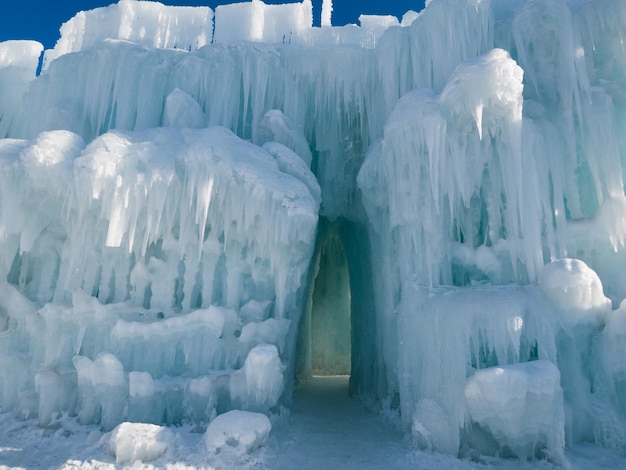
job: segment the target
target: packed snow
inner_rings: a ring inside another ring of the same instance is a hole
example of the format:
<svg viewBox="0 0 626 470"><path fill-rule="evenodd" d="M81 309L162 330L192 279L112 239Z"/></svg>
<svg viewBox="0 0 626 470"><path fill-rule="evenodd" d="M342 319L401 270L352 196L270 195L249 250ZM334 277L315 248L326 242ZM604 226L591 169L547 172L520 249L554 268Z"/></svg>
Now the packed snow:
<svg viewBox="0 0 626 470"><path fill-rule="evenodd" d="M217 454L229 452L244 456L259 447L265 444L271 429L271 423L267 416L263 414L237 410L233 410L218 416L210 423L204 436L206 446L208 453Z"/></svg>
<svg viewBox="0 0 626 470"><path fill-rule="evenodd" d="M111 452L115 457L115 462L119 464L130 464L137 461L146 462L150 462L159 458L167 452L175 440L173 432L169 428L150 424L124 422L115 428L110 435L109 447Z"/></svg>
<svg viewBox="0 0 626 470"><path fill-rule="evenodd" d="M255 0L216 7L173 7L154 2L123 1L79 14L62 25L56 47L46 52L37 41L0 42L0 412L0 466L33 468L122 465L292 468L308 461L319 467L374 468L389 460L397 467L472 468L476 466L606 468L626 467L626 195L626 95L626 0L430 0L422 12L408 11L403 17L360 15L359 25L333 26L331 0L322 1L320 27L314 27L312 0L276 6ZM40 437L49 449L49 460L36 460ZM344 451L357 445L365 460L355 461ZM313 375L350 375L348 382L317 378ZM331 440L335 454L319 460ZM387 425L384 440L374 428Z"/></svg>

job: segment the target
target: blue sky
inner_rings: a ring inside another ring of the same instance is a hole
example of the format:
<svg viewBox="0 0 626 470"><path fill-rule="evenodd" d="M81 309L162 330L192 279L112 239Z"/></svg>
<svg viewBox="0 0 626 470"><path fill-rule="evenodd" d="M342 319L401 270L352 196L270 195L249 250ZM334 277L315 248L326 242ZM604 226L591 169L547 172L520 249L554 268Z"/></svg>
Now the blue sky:
<svg viewBox="0 0 626 470"><path fill-rule="evenodd" d="M116 2L111 0L6 0L0 11L0 41L11 39L33 39L44 43L46 48L52 48L59 35L58 31L61 24L73 16L77 11L90 9ZM418 11L423 8L423 0L334 0L332 22L336 25L351 23L356 23L359 14L391 14L401 17L404 12L410 9ZM207 5L213 8L220 4L232 3L236 1L224 0L220 1L214 0L162 0L162 3L173 5ZM319 23L319 12L322 0L313 0L315 10L314 16ZM264 0L268 3L287 3L289 0Z"/></svg>

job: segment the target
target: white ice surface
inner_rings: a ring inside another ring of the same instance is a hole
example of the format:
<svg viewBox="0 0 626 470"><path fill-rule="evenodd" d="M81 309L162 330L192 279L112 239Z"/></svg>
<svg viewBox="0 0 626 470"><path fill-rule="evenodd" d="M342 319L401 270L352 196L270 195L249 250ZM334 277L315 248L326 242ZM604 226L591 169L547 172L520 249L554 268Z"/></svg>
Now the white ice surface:
<svg viewBox="0 0 626 470"><path fill-rule="evenodd" d="M207 451L212 455L217 454L224 454L231 452L241 456L250 453L266 443L268 437L272 427L269 418L262 414L236 410L232 410L217 417L210 423L203 437Z"/></svg>
<svg viewBox="0 0 626 470"><path fill-rule="evenodd" d="M547 297L555 306L558 312L562 313L562 321L567 324L578 325L589 323L603 323L611 310L611 301L604 294L602 284L597 274L586 265L583 261L575 259L561 259L553 262L545 266L540 277L540 287Z"/></svg>
<svg viewBox="0 0 626 470"><path fill-rule="evenodd" d="M43 51L43 45L35 41L16 40L0 42L0 101L1 105L0 114L0 136L11 128L15 114L18 113L22 98L31 82L35 79L41 55Z"/></svg>
<svg viewBox="0 0 626 470"><path fill-rule="evenodd" d="M313 24L312 7L312 0L305 0L301 2L278 5L266 4L259 0L254 0L250 2L244 2L218 6L215 12L215 25L214 42L219 43L234 43L240 41L247 41L273 43L299 43L305 38Z"/></svg>
<svg viewBox="0 0 626 470"><path fill-rule="evenodd" d="M33 79L37 69L40 56L43 50L43 46L39 42L24 40L13 40L0 43L0 69L10 67L21 69L29 73Z"/></svg>
<svg viewBox="0 0 626 470"><path fill-rule="evenodd" d="M156 2L144 2L133 0L121 0L106 7L80 12L61 26L61 36L53 49L46 52L44 63L44 68L48 67L50 63L62 55L87 49L105 39L117 39L130 41L150 47L161 48L176 48L186 50L195 50L211 42L213 29L213 11L207 7L179 7L169 6Z"/></svg>
<svg viewBox="0 0 626 470"><path fill-rule="evenodd" d="M138 461L146 463L156 460L163 456L170 448L174 446L175 440L174 432L166 427L142 423L134 423L124 422L117 426L111 433L109 440L109 447L110 451L115 457L116 464L132 464Z"/></svg>
<svg viewBox="0 0 626 470"><path fill-rule="evenodd" d="M563 462L565 441L564 430L563 393L560 384L560 374L558 368L549 361L540 360L526 363L481 369L468 379L464 391L469 413L474 425L480 425L493 437L500 447L508 446L511 452L522 460L528 460L540 453L558 463Z"/></svg>

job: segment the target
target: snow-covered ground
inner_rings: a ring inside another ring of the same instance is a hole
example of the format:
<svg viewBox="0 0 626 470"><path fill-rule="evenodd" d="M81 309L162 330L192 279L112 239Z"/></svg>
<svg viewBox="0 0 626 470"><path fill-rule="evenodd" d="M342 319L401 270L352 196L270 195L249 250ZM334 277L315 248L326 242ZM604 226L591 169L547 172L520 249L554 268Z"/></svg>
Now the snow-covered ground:
<svg viewBox="0 0 626 470"><path fill-rule="evenodd" d="M81 426L72 418L64 417L41 429L35 420L17 421L11 413L0 415L0 469L22 468L31 470L57 468L107 469L126 468L209 469L216 468L227 469L234 468L283 470L334 469L467 469L494 468L518 470L558 468L547 461L521 462L517 460L480 457L477 461L461 460L448 456L416 450L391 423L390 419L369 410L357 399L350 398L347 391L347 376L315 377L296 391L291 412L274 419L273 429L267 444L241 461L233 457L208 456L202 438L205 429L200 426L187 426L172 428L175 434L175 443L164 456L152 462L136 462L126 465L117 465L109 449L110 433L102 433L94 426ZM594 446L580 446L565 452L570 469L615 469L626 468L626 461L607 450Z"/></svg>

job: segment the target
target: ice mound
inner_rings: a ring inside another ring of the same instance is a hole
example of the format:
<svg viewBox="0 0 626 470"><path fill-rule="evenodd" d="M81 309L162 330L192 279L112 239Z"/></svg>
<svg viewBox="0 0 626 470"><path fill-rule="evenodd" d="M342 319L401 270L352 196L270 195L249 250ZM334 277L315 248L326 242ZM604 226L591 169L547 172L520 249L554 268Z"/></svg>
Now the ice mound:
<svg viewBox="0 0 626 470"><path fill-rule="evenodd" d="M470 428L476 424L489 433L499 447L496 452L504 456L508 451L524 461L534 457L547 457L558 462L563 460L565 443L564 430L563 395L560 383L560 374L558 368L551 362L544 360L489 368L478 371L467 380L464 392L468 412L471 418Z"/></svg>
<svg viewBox="0 0 626 470"><path fill-rule="evenodd" d="M276 346L272 344L259 344L249 351L243 367L232 375L230 386L231 398L235 407L246 410L267 412L278 403L284 387L283 366Z"/></svg>
<svg viewBox="0 0 626 470"><path fill-rule="evenodd" d="M133 464L137 461L144 463L151 462L165 455L175 444L175 437L173 432L169 428L150 424L125 422L118 425L111 433L109 441L109 447L110 451L115 457L117 464Z"/></svg>
<svg viewBox="0 0 626 470"><path fill-rule="evenodd" d="M233 457L241 457L264 445L272 427L269 419L263 414L237 410L233 410L218 416L210 423L204 436L204 441L209 455L220 454Z"/></svg>
<svg viewBox="0 0 626 470"><path fill-rule="evenodd" d="M176 87L167 97L163 117L163 125L167 127L188 128L201 128L206 127L206 119L200 105L189 95Z"/></svg>
<svg viewBox="0 0 626 470"><path fill-rule="evenodd" d="M388 28L395 26L400 26L400 23L395 16L387 15L365 15L361 14L358 19L365 38L363 46L368 47L375 47L377 41Z"/></svg>
<svg viewBox="0 0 626 470"><path fill-rule="evenodd" d="M563 315L562 320L570 325L602 323L611 309L611 301L604 295L602 283L597 274L582 261L575 259L561 259L553 262L545 266L540 277L540 287L547 297Z"/></svg>

